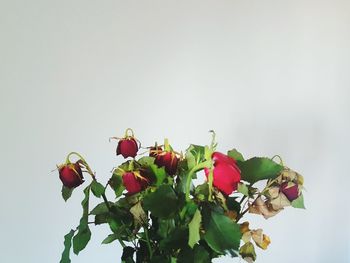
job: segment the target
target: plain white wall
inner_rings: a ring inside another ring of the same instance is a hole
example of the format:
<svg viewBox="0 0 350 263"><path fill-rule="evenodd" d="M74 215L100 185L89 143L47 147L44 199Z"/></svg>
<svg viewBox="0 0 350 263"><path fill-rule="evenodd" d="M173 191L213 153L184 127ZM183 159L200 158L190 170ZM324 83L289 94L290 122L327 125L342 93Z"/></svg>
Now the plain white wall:
<svg viewBox="0 0 350 263"><path fill-rule="evenodd" d="M305 194L307 210L288 209L268 222L257 216L251 217L253 227L262 227L273 241L267 251L258 251L258 262L306 262L310 263L331 262L343 263L350 262L349 190L350 74L350 2L338 0L298 1L269 0L183 1L96 1L0 0L0 118L1 201L0 232L1 262L58 262L63 248L63 235L78 224L81 213L80 201L83 195L78 190L66 205L60 195L61 185L56 172L50 172L72 150L81 152L93 167L101 181L106 182L110 175L110 170L122 159L115 157L115 143L108 143L109 136L122 134L125 128L132 127L141 141L147 145L168 136L176 149L185 149L190 142L204 144L210 141L209 129L216 130L221 151L236 147L247 156L281 154L288 165L304 175L307 190ZM118 262L122 251L117 244L99 245L109 232L107 227L94 227L91 244L78 257L72 256L72 262ZM226 258L221 262L240 262Z"/></svg>

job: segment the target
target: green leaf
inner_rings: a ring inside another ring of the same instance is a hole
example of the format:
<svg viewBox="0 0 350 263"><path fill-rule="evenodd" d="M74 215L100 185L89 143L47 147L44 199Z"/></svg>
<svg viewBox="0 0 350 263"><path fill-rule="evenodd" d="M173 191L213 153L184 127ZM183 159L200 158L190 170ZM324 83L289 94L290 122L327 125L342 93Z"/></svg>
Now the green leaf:
<svg viewBox="0 0 350 263"><path fill-rule="evenodd" d="M188 244L192 249L196 243L200 240L200 233L199 233L202 217L199 209L197 209L190 223L189 224L189 239Z"/></svg>
<svg viewBox="0 0 350 263"><path fill-rule="evenodd" d="M203 146L191 144L187 150L186 151L186 160L191 162L187 164L189 165L189 169L191 169L197 164L201 162L205 159L205 147ZM188 153L190 154L187 155L187 152ZM188 160L187 158L188 156L189 158ZM190 165L191 166L193 167L190 168Z"/></svg>
<svg viewBox="0 0 350 263"><path fill-rule="evenodd" d="M147 167L152 165L153 163L154 165L155 158L153 157L147 156L143 156L145 157L141 157L137 162L143 167Z"/></svg>
<svg viewBox="0 0 350 263"><path fill-rule="evenodd" d="M65 202L66 201L71 197L71 196L74 189L75 188L69 188L63 185L62 186L62 191L61 189L62 196Z"/></svg>
<svg viewBox="0 0 350 263"><path fill-rule="evenodd" d="M72 239L75 231L74 230L70 230L70 232L64 236L64 250L61 258L60 263L69 263L71 262L70 257L70 251L72 243Z"/></svg>
<svg viewBox="0 0 350 263"><path fill-rule="evenodd" d="M84 225L84 228L83 226L79 227L78 232L74 237L73 240L73 250L76 255L78 255L80 251L84 249L88 243L91 237L91 232L88 226L89 225Z"/></svg>
<svg viewBox="0 0 350 263"><path fill-rule="evenodd" d="M161 218L169 218L174 215L177 211L178 207L178 199L173 189L170 185L161 185L157 190L153 192L149 192L145 196L143 202L144 209L149 211L155 216Z"/></svg>
<svg viewBox="0 0 350 263"><path fill-rule="evenodd" d="M120 236L114 233L109 235L102 241L102 244L108 244L118 239Z"/></svg>
<svg viewBox="0 0 350 263"><path fill-rule="evenodd" d="M226 250L233 251L231 250L237 251L240 244L241 234L239 225L234 222L228 217L215 211L211 211L209 221L205 227L205 232L204 239L212 249L216 252L224 255Z"/></svg>
<svg viewBox="0 0 350 263"><path fill-rule="evenodd" d="M160 186L163 182L164 180L167 176L166 172L164 167L159 167L155 164L151 164L153 165L150 165L150 169L154 176L156 180L155 186Z"/></svg>
<svg viewBox="0 0 350 263"><path fill-rule="evenodd" d="M291 204L292 206L292 207L296 208L305 209L304 200L303 196L301 193L300 195L297 199L293 200Z"/></svg>
<svg viewBox="0 0 350 263"><path fill-rule="evenodd" d="M248 185L246 185L243 183L239 183L237 189L238 192L243 194L244 195L248 197L249 195L249 190L247 186Z"/></svg>
<svg viewBox="0 0 350 263"><path fill-rule="evenodd" d="M206 249L199 245L196 245L194 249L194 263L210 263L211 261L208 251Z"/></svg>
<svg viewBox="0 0 350 263"><path fill-rule="evenodd" d="M238 149L233 149L228 151L228 156L236 160L237 161L244 161L244 158L242 154L238 151L236 150Z"/></svg>
<svg viewBox="0 0 350 263"><path fill-rule="evenodd" d="M90 211L90 215L97 215L107 213L109 212L108 208L105 202L101 202L103 203L97 204L95 208ZM111 206L114 204L111 202L109 202L110 206Z"/></svg>
<svg viewBox="0 0 350 263"><path fill-rule="evenodd" d="M78 255L80 251L84 249L89 241L91 237L91 232L88 226L89 203L89 200L91 185L88 185L84 190L85 197L81 203L81 204L83 208L83 214L78 227L78 233L74 236L73 241L73 252Z"/></svg>
<svg viewBox="0 0 350 263"><path fill-rule="evenodd" d="M123 184L122 177L123 176L118 173L117 174L117 170L115 170L112 176L109 181L109 184L114 191L115 192L116 198L120 197L125 189L124 185Z"/></svg>
<svg viewBox="0 0 350 263"><path fill-rule="evenodd" d="M81 203L83 210L82 220L83 218L87 221L86 222L88 221L89 205L90 189L91 188L90 185L88 186L84 189L84 194L85 196Z"/></svg>
<svg viewBox="0 0 350 263"><path fill-rule="evenodd" d="M184 246L184 244L187 244L188 242L188 228L186 228L179 226L170 233L167 238L164 238L160 240L160 249L169 251L176 250Z"/></svg>
<svg viewBox="0 0 350 263"><path fill-rule="evenodd" d="M187 246L182 248L175 262L180 263L210 263L211 261L208 251L203 247L200 245L195 245L195 246L192 250L191 248Z"/></svg>
<svg viewBox="0 0 350 263"><path fill-rule="evenodd" d="M108 222L109 214L110 213L106 213L104 214L99 214L95 216L95 220L94 221L95 225L98 225L103 224Z"/></svg>
<svg viewBox="0 0 350 263"><path fill-rule="evenodd" d="M173 231L175 228L175 223L174 219L158 219L158 226L157 233L160 237L164 239L164 238L168 237L169 233Z"/></svg>
<svg viewBox="0 0 350 263"><path fill-rule="evenodd" d="M93 180L91 184L91 190L94 195L99 198L104 194L105 190L104 186L98 182L94 180Z"/></svg>
<svg viewBox="0 0 350 263"><path fill-rule="evenodd" d="M272 160L268 158L262 157L255 157L242 162L238 161L237 163L241 171L241 176L242 180L244 180L252 184L253 184L258 181L268 179L275 179L283 169L283 166L278 164Z"/></svg>

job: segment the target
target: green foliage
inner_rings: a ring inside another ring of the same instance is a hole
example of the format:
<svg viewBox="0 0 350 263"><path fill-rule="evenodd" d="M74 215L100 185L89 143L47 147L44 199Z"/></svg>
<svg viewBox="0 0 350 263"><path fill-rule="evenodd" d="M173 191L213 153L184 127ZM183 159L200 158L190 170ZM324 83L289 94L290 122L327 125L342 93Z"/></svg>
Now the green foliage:
<svg viewBox="0 0 350 263"><path fill-rule="evenodd" d="M109 210L105 202L98 204L95 208L90 211L90 215L98 215L108 213ZM111 206L114 204L111 202L109 202L109 205Z"/></svg>
<svg viewBox="0 0 350 263"><path fill-rule="evenodd" d="M242 154L236 149L231 149L233 150L229 150L227 155L229 156L237 161L244 161L244 158Z"/></svg>
<svg viewBox="0 0 350 263"><path fill-rule="evenodd" d="M231 220L226 216L217 212L213 211L210 214L209 222L205 226L205 230L204 239L212 249L216 252L220 254L225 254L226 251L237 251L239 247L241 236L239 225Z"/></svg>
<svg viewBox="0 0 350 263"><path fill-rule="evenodd" d="M71 197L71 196L74 189L75 188L69 188L63 185L62 186L62 191L61 189L62 196L65 202L66 201Z"/></svg>
<svg viewBox="0 0 350 263"><path fill-rule="evenodd" d="M114 191L115 193L116 198L120 197L125 189L122 179L122 175L117 172L119 170L115 170L112 176L109 181L109 184Z"/></svg>
<svg viewBox="0 0 350 263"><path fill-rule="evenodd" d="M70 230L70 232L65 235L64 238L64 250L61 257L60 263L69 263L71 262L70 257L70 251L72 243L72 239L75 231L74 230Z"/></svg>
<svg viewBox="0 0 350 263"><path fill-rule="evenodd" d="M268 179L275 179L283 169L283 166L279 164L268 158L260 157L255 157L244 161L240 161L237 163L241 171L241 176L242 180L246 181L252 184L253 184L258 181Z"/></svg>
<svg viewBox="0 0 350 263"><path fill-rule="evenodd" d="M123 248L120 263L210 263L214 259L223 255L240 256L250 262L256 259L255 249L251 239L261 248L265 249L270 242L269 237L263 233L261 229L249 230L249 222L240 221L247 211L268 216L276 215L280 210L274 196L278 195L282 182L297 184L302 190L303 181L301 176L294 173L280 174L285 167L268 158L256 157L246 160L238 150L234 149L228 151L227 155L235 160L241 171L241 181L232 195L228 196L220 189L229 175L220 173L213 164L212 157L216 147L215 133L211 130L213 138L209 146L204 146L191 144L184 154L180 151L175 153L180 158L178 163L171 158L156 159L162 163L160 168L155 162L156 158L147 156L131 158L114 169L108 184L114 192L116 199L108 199L109 191L93 177L92 183L84 189L84 198L81 203L83 212L78 227L64 236L64 248L60 263L70 263L70 250L78 255L87 245L92 235L89 227L91 223L108 225L111 233L103 240L101 244L109 244L115 241L119 241ZM305 208L303 194L290 204L296 208ZM93 175L89 166L79 154L73 153L80 158L80 163L86 173ZM66 201L71 197L73 190L62 186L62 197ZM100 200L91 211L89 206L90 192ZM166 165L177 165L175 175L169 176L164 169ZM268 180L265 187L260 190L252 184L262 180ZM123 181L124 172L133 172L135 177ZM166 141L160 148L167 151L174 150ZM208 179L203 175L203 169L209 169ZM195 179L202 180L207 179L203 184L197 185ZM228 165L224 156L221 161ZM123 183L128 184L127 190Z"/></svg>
<svg viewBox="0 0 350 263"><path fill-rule="evenodd" d="M197 209L190 223L189 224L189 239L188 244L192 249L196 243L200 240L200 234L199 234L202 217L199 209Z"/></svg>
<svg viewBox="0 0 350 263"><path fill-rule="evenodd" d="M155 216L161 218L169 218L175 215L177 211L178 207L178 199L176 193L170 185L162 185L153 192L148 192L145 196L143 201L143 205L144 209L149 211Z"/></svg>
<svg viewBox="0 0 350 263"><path fill-rule="evenodd" d="M205 147L203 146L191 144L189 148L186 151L186 157L188 169L189 170L193 169L196 165L205 160Z"/></svg>
<svg viewBox="0 0 350 263"><path fill-rule="evenodd" d="M114 233L109 235L102 241L102 244L108 244L120 238L121 237L117 234Z"/></svg>
<svg viewBox="0 0 350 263"><path fill-rule="evenodd" d="M239 183L238 186L237 190L240 194L241 193L246 196L249 196L249 190L247 186L248 185L246 185L243 183Z"/></svg>
<svg viewBox="0 0 350 263"><path fill-rule="evenodd" d="M177 263L209 263L211 262L209 253L208 252L204 247L200 245L196 245L193 249L187 246L181 249L177 259Z"/></svg>
<svg viewBox="0 0 350 263"><path fill-rule="evenodd" d="M305 209L304 200L303 194L300 194L300 195L297 199L293 200L291 204L292 206L292 207L296 208Z"/></svg>
<svg viewBox="0 0 350 263"><path fill-rule="evenodd" d="M73 252L78 255L80 251L84 249L89 241L91 237L91 232L88 225L89 204L89 200L91 185L90 185L84 189L84 192L85 196L81 204L83 208L83 214L78 227L78 231L76 235L74 236L73 241Z"/></svg>
<svg viewBox="0 0 350 263"><path fill-rule="evenodd" d="M104 195L105 190L104 186L96 181L94 179L91 184L91 190L94 195L99 198L100 197L101 197L103 193Z"/></svg>

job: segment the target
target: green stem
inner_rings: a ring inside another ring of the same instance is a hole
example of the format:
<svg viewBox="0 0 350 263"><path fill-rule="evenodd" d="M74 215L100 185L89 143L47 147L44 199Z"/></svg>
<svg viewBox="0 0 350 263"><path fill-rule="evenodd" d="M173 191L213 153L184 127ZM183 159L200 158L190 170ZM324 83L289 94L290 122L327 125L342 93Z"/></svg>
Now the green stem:
<svg viewBox="0 0 350 263"><path fill-rule="evenodd" d="M125 248L126 246L126 245L121 238L118 238L118 240L122 247Z"/></svg>
<svg viewBox="0 0 350 263"><path fill-rule="evenodd" d="M147 246L149 251L150 259L152 259L153 255L153 253L150 242L149 237L148 231L147 227L144 226L143 228L144 228L145 237L146 237Z"/></svg>
<svg viewBox="0 0 350 263"><path fill-rule="evenodd" d="M212 161L210 160L198 164L194 167L192 168L188 174L187 180L186 183L186 201L189 202L190 200L190 192L191 182L193 174L200 170L205 169L203 168L211 167L212 163Z"/></svg>

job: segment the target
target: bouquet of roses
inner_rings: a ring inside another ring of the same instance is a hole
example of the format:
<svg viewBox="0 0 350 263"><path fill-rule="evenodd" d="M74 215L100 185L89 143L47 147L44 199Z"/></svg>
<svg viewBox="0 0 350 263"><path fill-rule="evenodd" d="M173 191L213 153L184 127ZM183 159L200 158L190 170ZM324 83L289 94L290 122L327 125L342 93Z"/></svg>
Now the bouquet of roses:
<svg viewBox="0 0 350 263"><path fill-rule="evenodd" d="M191 144L184 153L174 150L166 138L164 144L143 148L131 129L127 129L123 138L111 137L118 140L116 153L125 159L123 163L113 169L111 177L105 186L98 182L96 175L83 157L75 152L68 154L65 163L58 166L59 176L63 184L62 195L65 201L69 199L74 189L82 184L86 185L84 189L84 198L81 203L83 212L78 226L64 236L64 249L60 263L70 263L70 250L77 254L85 248L91 237L91 225L107 224L112 232L101 243L107 244L117 241L123 248L121 262L130 263L155 262L170 263L205 263L223 255L239 256L248 262L256 261L255 248L267 249L271 239L260 229L250 229L249 222L242 220L246 212L261 215L266 219L275 215L288 206L304 208L303 196L301 191L303 187L303 177L283 164L282 159L277 155L272 158L258 157L246 159L235 149L230 150L225 154L216 151L215 133L211 130L212 138L210 145L204 146ZM91 194L97 198L101 198L101 203L92 209L88 206ZM107 189L113 194L113 198L107 198ZM257 181L265 184L259 189L256 185ZM89 183L85 182L87 174L91 179ZM201 179L202 183L194 184ZM77 158L73 162L72 157ZM279 162L274 161L278 158Z"/></svg>

